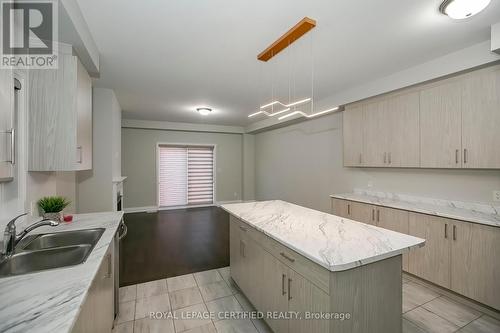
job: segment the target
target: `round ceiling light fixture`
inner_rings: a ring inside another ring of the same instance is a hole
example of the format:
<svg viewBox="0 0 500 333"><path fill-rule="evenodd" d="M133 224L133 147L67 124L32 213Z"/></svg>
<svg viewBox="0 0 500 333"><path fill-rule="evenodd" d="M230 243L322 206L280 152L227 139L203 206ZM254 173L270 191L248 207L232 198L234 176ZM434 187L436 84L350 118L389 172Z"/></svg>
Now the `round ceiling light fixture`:
<svg viewBox="0 0 500 333"><path fill-rule="evenodd" d="M200 107L195 109L199 112L199 114L203 115L207 115L211 113L212 111L212 109L207 107Z"/></svg>
<svg viewBox="0 0 500 333"><path fill-rule="evenodd" d="M475 15L485 9L489 4L491 0L445 0L439 7L440 12L448 16L453 19L465 19Z"/></svg>

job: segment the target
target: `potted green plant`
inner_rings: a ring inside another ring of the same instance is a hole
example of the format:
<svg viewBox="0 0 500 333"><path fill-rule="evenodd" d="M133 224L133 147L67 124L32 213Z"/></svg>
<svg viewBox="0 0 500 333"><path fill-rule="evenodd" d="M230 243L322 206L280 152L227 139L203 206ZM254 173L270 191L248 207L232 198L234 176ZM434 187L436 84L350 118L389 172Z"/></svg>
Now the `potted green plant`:
<svg viewBox="0 0 500 333"><path fill-rule="evenodd" d="M52 196L48 197L43 197L38 201L38 205L41 210L43 214L43 218L50 219L57 221L61 221L61 213L63 209L67 207L71 203L66 198L59 196Z"/></svg>

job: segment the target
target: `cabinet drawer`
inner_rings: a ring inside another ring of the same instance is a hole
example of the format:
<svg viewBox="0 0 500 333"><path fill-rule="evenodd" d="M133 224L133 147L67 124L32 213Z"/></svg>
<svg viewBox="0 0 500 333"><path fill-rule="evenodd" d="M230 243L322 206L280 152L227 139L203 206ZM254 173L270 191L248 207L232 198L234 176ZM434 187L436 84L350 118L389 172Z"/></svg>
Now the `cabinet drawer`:
<svg viewBox="0 0 500 333"><path fill-rule="evenodd" d="M321 289L327 293L329 293L329 278L330 274L327 269L315 263L278 242L244 222L231 216L231 221L237 224L239 228L258 244L280 261L300 274Z"/></svg>

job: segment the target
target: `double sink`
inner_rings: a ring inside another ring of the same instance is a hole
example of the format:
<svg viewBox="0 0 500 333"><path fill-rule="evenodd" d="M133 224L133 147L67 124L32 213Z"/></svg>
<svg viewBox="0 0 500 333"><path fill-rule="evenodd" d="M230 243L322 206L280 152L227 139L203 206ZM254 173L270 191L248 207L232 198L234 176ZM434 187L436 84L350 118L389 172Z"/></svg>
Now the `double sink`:
<svg viewBox="0 0 500 333"><path fill-rule="evenodd" d="M7 258L0 262L0 277L5 277L13 275L18 275L38 271L76 265L83 263L87 258L105 230L104 228L89 229L45 234L28 236L19 243L15 254Z"/></svg>

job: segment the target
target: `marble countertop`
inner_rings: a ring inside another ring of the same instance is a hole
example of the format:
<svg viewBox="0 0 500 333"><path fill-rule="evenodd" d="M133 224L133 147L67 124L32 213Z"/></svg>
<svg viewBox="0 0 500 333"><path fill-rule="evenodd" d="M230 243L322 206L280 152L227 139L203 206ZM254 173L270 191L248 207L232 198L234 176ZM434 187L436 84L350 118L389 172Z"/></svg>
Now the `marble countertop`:
<svg viewBox="0 0 500 333"><path fill-rule="evenodd" d="M69 267L36 272L28 274L9 277L0 279L0 332L35 332L39 333L70 332L76 320L100 265L122 219L123 212L108 212L74 215L74 221L70 223L62 223L56 227L44 227L34 230L32 234L94 228L106 228L98 242L85 262L79 265Z"/></svg>
<svg viewBox="0 0 500 333"><path fill-rule="evenodd" d="M482 224L496 227L500 227L500 207L486 204L427 198L409 195L386 192L379 192L363 190L355 190L354 193L336 194L329 196L333 198L343 199L376 205L405 210L448 218Z"/></svg>
<svg viewBox="0 0 500 333"><path fill-rule="evenodd" d="M303 207L279 200L268 201L228 204L220 206L226 211L277 241L331 271L342 271L360 266L395 256L414 248L424 246L425 240L374 226L362 223Z"/></svg>

